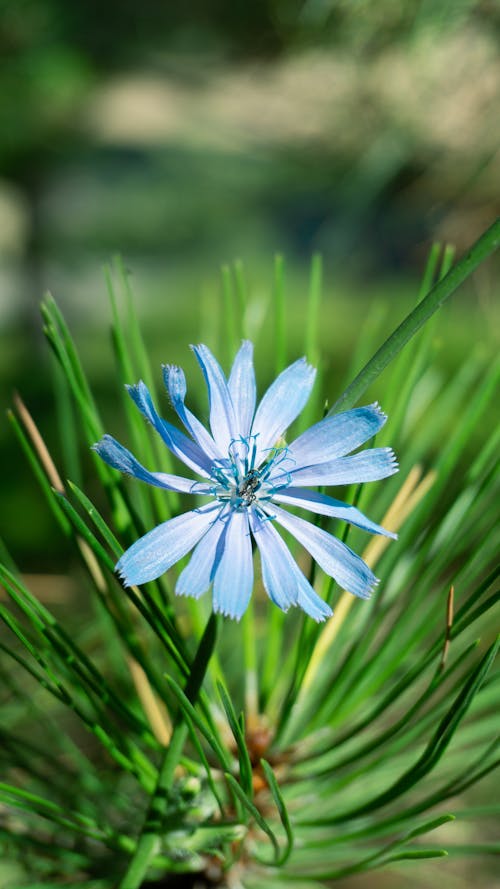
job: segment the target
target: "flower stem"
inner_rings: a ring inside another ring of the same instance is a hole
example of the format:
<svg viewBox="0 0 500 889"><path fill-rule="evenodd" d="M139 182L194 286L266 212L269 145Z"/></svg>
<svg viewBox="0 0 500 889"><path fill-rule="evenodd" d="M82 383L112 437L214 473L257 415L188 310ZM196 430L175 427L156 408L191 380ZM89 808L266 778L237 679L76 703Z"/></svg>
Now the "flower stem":
<svg viewBox="0 0 500 889"><path fill-rule="evenodd" d="M245 712L247 727L254 727L257 722L259 706L258 701L257 668L256 636L255 627L255 620L253 602L251 599L242 620L243 642L245 670Z"/></svg>
<svg viewBox="0 0 500 889"><path fill-rule="evenodd" d="M159 771L156 787L150 801L141 833L138 839L135 851L119 889L139 889L145 877L150 864L160 849L163 831L163 820L169 793L174 777L174 771L179 761L188 731L187 725L180 715ZM202 684L216 640L219 623L217 615L212 613L208 621L197 651L185 689L185 693L191 703L195 701Z"/></svg>
<svg viewBox="0 0 500 889"><path fill-rule="evenodd" d="M438 282L396 329L372 357L332 407L329 414L347 410L354 406L369 386L381 373L390 362L445 301L464 282L480 263L493 253L500 245L500 219L497 219L476 242L464 257Z"/></svg>

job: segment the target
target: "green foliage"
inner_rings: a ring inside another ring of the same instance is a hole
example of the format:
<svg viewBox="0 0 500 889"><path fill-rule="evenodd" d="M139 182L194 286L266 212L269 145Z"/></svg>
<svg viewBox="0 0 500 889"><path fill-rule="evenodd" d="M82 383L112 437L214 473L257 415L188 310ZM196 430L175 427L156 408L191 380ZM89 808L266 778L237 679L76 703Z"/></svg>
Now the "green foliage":
<svg viewBox="0 0 500 889"><path fill-rule="evenodd" d="M450 253L431 253L416 309L376 353L373 331L366 333L356 361L368 361L336 403L349 406L376 380L376 396L391 416L379 439L396 446L402 471L381 485L357 487L350 499L399 532L399 542L371 541L364 554L382 581L371 601L356 601L311 567L311 578L336 611L331 621L319 627L297 611L284 616L257 590L241 625L214 618L208 601L174 600L169 575L142 587L123 590L112 568L124 548L155 523L176 513L180 499L124 479L88 450L105 429L69 330L54 301L47 296L42 309L46 335L61 370L57 383L65 420L64 450L76 475L63 482L21 400L10 415L13 431L56 520L62 548L71 548L81 604L73 616L67 606L50 609L32 593L2 544L0 617L4 625L0 640L2 726L0 730L0 849L11 889L70 884L96 889L132 889L177 873L211 874L216 883L232 868L244 887L317 886L350 874L448 854L497 854L496 843L454 840L454 819L487 818L499 813L496 803L466 809L463 794L498 766L495 657L498 644L491 631L499 595L495 523L498 433L489 419L500 368L488 355L471 353L453 380L439 378L433 366L436 320L420 329L432 313L497 245L498 227L488 231L463 261L450 269ZM118 381L143 378L153 390L157 375L149 365L124 267L118 262L107 274ZM322 367L317 335L321 317L322 261L313 258L303 350L320 365L320 388L307 412L307 422L318 419L335 392ZM241 264L221 270L226 360L245 331L245 309L252 305ZM274 351L266 369L270 376L289 359L285 268L279 257L274 269ZM169 469L169 458L135 412L124 407L132 444L148 466ZM362 531L352 529L342 535L360 553L366 544ZM86 491L88 478L99 478L96 504ZM442 843L429 845L428 834L447 825Z"/></svg>

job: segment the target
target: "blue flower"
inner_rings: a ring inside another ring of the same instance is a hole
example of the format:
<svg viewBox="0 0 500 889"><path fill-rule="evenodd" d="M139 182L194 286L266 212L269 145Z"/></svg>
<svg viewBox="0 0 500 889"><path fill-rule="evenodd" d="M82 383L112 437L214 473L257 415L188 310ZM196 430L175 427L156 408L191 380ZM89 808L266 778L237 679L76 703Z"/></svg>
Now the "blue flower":
<svg viewBox="0 0 500 889"><path fill-rule="evenodd" d="M330 607L318 596L294 560L276 525L288 531L341 587L362 598L368 598L377 580L368 566L349 547L319 527L283 509L282 505L302 508L315 513L344 520L371 533L397 537L363 515L357 508L308 487L348 484L382 479L397 472L397 464L391 448L373 448L351 454L379 431L387 419L376 403L324 418L289 444L284 444L284 433L306 405L314 382L315 370L301 358L284 370L270 386L257 407L252 342L244 341L236 356L228 381L210 350L204 345L193 347L208 388L210 433L185 405L186 383L183 371L175 365L163 366L164 381L173 407L187 431L187 435L159 416L143 381L127 388L134 402L174 455L199 477L199 481L165 473L148 471L114 438L106 434L94 448L106 464L156 487L207 497L208 503L163 523L135 542L121 557L116 568L126 586L145 583L161 575L193 549L191 559L178 578L175 593L198 598L213 585L213 610L239 620L246 609L253 587L252 536L260 553L263 582L270 599L284 611L297 605L318 622L332 615Z"/></svg>

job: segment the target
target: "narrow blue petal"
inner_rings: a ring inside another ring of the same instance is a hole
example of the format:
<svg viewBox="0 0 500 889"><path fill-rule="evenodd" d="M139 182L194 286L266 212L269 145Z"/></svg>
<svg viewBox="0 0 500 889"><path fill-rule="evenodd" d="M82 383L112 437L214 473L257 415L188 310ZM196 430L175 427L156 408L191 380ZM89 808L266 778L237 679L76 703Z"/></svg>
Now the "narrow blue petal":
<svg viewBox="0 0 500 889"><path fill-rule="evenodd" d="M271 503L266 509L269 515L273 516L279 524L291 533L309 552L326 574L333 577L342 588L362 598L368 598L377 580L369 568L360 557L355 554L351 549L331 535L308 522L289 513Z"/></svg>
<svg viewBox="0 0 500 889"><path fill-rule="evenodd" d="M285 612L292 605L297 605L317 621L322 621L333 614L331 609L316 593L305 577L293 558L288 548L270 521L264 520L253 514L251 518L252 531L260 552L262 571L262 579L267 592L272 601Z"/></svg>
<svg viewBox="0 0 500 889"><path fill-rule="evenodd" d="M333 615L333 612L329 605L320 598L298 567L296 568L300 575L298 585L299 593L297 602L298 606L317 622L322 622Z"/></svg>
<svg viewBox="0 0 500 889"><path fill-rule="evenodd" d="M298 468L328 461L347 455L373 437L385 424L387 417L376 403L368 406L358 408L325 418L308 429L289 445L290 454Z"/></svg>
<svg viewBox="0 0 500 889"><path fill-rule="evenodd" d="M123 446L110 435L105 434L101 440L92 447L106 463L115 469L139 479L151 485L184 493L208 493L209 486L186 478L161 472L150 472Z"/></svg>
<svg viewBox="0 0 500 889"><path fill-rule="evenodd" d="M234 360L229 379L228 386L234 408L239 434L245 438L249 435L255 410L256 396L256 386L253 362L253 345L250 341L244 340Z"/></svg>
<svg viewBox="0 0 500 889"><path fill-rule="evenodd" d="M253 585L253 572L251 540L249 530L247 513L235 511L230 515L224 537L223 552L215 572L213 584L213 603L214 611L239 620L247 608Z"/></svg>
<svg viewBox="0 0 500 889"><path fill-rule="evenodd" d="M273 447L303 409L310 395L315 377L316 371L303 358L298 360L283 371L270 386L264 395L257 409L252 427L252 434L257 435L258 461L264 459L268 450Z"/></svg>
<svg viewBox="0 0 500 889"><path fill-rule="evenodd" d="M389 448L366 449L366 450L347 457L343 457L324 463L312 465L297 469L291 466L287 476L281 475L284 481L288 478L292 486L315 486L319 485L332 486L379 480L392 475L398 471L398 464L393 451ZM272 480L274 484L279 482L278 476L273 476Z"/></svg>
<svg viewBox="0 0 500 889"><path fill-rule="evenodd" d="M289 605L297 605L311 617L320 622L333 614L332 609L319 597L301 571L287 546L273 526L271 522L264 520L253 514L251 518L252 532L259 548L263 582L269 597L283 611L288 611Z"/></svg>
<svg viewBox="0 0 500 889"><path fill-rule="evenodd" d="M208 388L210 411L210 426L213 437L221 453L226 458L230 443L236 439L240 433L237 425L232 401L227 382L222 369L208 348L204 345L192 346L202 371Z"/></svg>
<svg viewBox="0 0 500 889"><path fill-rule="evenodd" d="M223 521L223 513L221 513L195 547L188 565L182 571L178 579L175 590L175 594L198 598L209 589L216 569L222 556L225 532L227 528L227 522Z"/></svg>
<svg viewBox="0 0 500 889"><path fill-rule="evenodd" d="M212 437L202 424L190 410L185 407L185 399L187 388L184 373L180 367L173 365L162 365L164 381L173 406L177 414L192 437L206 454L215 461L227 456L219 451Z"/></svg>
<svg viewBox="0 0 500 889"><path fill-rule="evenodd" d="M263 584L271 600L282 610L286 612L290 606L297 604L298 592L297 585L290 564L293 559L288 549L270 522L259 518L256 514L252 513L250 519L252 531L260 553Z"/></svg>
<svg viewBox="0 0 500 889"><path fill-rule="evenodd" d="M199 446L172 425L160 417L155 408L149 391L144 383L141 381L133 386L126 386L128 393L138 408L159 434L172 453L198 474L209 477L212 462Z"/></svg>
<svg viewBox="0 0 500 889"><path fill-rule="evenodd" d="M116 569L126 586L141 584L159 577L188 552L189 552L207 530L216 516L217 505L209 504L208 505L181 515L159 525L137 541L123 554L117 564Z"/></svg>
<svg viewBox="0 0 500 889"><path fill-rule="evenodd" d="M273 502L278 502L306 509L319 514L334 517L348 522L370 533L380 534L397 540L397 534L389 531L369 519L359 510L355 507L316 491L310 491L299 488L289 487L281 490L273 496Z"/></svg>

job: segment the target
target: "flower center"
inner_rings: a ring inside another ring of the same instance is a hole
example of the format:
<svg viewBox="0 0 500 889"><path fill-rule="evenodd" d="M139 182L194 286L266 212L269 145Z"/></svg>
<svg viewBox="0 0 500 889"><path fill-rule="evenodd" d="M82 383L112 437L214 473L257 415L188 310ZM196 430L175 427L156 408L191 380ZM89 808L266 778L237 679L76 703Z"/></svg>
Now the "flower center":
<svg viewBox="0 0 500 889"><path fill-rule="evenodd" d="M257 505L259 501L269 501L277 490L290 484L290 476L286 471L279 474L280 482L273 481L270 477L275 469L289 459L287 448L271 448L258 469L256 465L256 435L248 438L242 437L231 442L228 451L228 458L215 462L212 466L211 476L214 483L211 492L219 501L230 505L232 509L241 510Z"/></svg>
<svg viewBox="0 0 500 889"><path fill-rule="evenodd" d="M257 499L257 492L261 485L261 479L259 471L252 468L237 486L237 495L242 498L246 505L249 505Z"/></svg>

